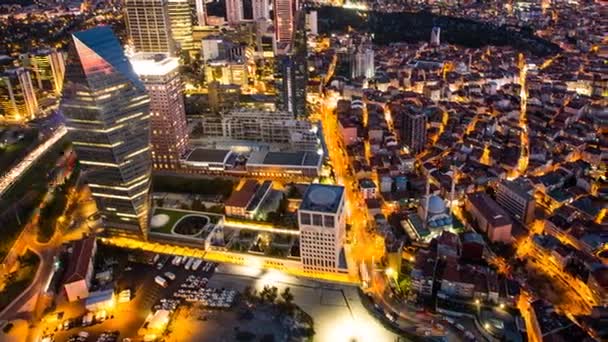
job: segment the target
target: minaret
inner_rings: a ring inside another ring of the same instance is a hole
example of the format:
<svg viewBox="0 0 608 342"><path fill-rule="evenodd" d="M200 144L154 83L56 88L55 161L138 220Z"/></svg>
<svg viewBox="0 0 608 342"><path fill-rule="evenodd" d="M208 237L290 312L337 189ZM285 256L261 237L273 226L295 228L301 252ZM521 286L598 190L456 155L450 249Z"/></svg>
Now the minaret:
<svg viewBox="0 0 608 342"><path fill-rule="evenodd" d="M426 186L425 204L424 211L424 218L423 222L425 226L427 225L428 215L429 206L430 194L430 181L428 176L427 175Z"/></svg>
<svg viewBox="0 0 608 342"><path fill-rule="evenodd" d="M450 193L450 202L449 211L450 217L452 214L452 207L454 202L455 188L455 181L457 169L454 165L451 166L452 172L451 190Z"/></svg>

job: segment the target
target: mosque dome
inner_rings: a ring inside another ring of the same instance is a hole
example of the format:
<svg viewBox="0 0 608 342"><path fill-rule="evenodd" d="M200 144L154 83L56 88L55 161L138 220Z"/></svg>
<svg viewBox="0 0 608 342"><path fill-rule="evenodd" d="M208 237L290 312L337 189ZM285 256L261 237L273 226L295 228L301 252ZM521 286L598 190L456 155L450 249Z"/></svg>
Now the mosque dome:
<svg viewBox="0 0 608 342"><path fill-rule="evenodd" d="M436 215L445 213L446 211L446 206L443 200L439 196L433 195L429 197L428 208L428 213L432 215Z"/></svg>

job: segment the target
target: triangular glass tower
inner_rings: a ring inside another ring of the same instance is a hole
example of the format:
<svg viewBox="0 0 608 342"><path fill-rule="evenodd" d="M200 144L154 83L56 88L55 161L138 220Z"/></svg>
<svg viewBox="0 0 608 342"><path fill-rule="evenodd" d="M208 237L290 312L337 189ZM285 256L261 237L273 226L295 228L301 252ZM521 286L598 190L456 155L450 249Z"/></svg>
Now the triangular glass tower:
<svg viewBox="0 0 608 342"><path fill-rule="evenodd" d="M98 27L71 35L73 40L68 52L61 110L66 119L66 125L72 142L93 196L100 211L106 230L112 233L147 236L151 168L149 98L143 86L124 54L122 47L109 27Z"/></svg>

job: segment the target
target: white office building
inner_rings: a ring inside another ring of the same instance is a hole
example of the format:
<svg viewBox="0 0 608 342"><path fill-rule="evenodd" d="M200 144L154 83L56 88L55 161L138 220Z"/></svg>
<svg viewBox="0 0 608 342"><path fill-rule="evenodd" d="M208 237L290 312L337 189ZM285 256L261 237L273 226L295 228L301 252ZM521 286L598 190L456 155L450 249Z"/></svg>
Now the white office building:
<svg viewBox="0 0 608 342"><path fill-rule="evenodd" d="M340 186L317 184L311 184L304 195L298 211L298 221L300 232L300 253L302 265L305 272L348 272L343 247L345 239L345 200L344 187Z"/></svg>

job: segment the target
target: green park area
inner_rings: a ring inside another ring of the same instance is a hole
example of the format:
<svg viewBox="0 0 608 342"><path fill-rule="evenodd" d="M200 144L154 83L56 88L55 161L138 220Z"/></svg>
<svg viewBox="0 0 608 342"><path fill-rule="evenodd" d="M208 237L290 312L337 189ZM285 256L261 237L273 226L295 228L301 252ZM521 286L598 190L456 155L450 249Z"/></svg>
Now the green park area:
<svg viewBox="0 0 608 342"><path fill-rule="evenodd" d="M3 237L0 242L0 260L2 260L8 252L24 226L31 216L39 207L47 191L48 185L48 172L53 169L58 158L67 147L69 143L65 140L61 140L50 149L11 186L9 190L4 193L0 199L0 231Z"/></svg>
<svg viewBox="0 0 608 342"><path fill-rule="evenodd" d="M4 310L7 306L29 286L36 275L40 261L39 257L29 249L25 254L19 257L19 265L14 272L10 273L6 276L5 281L0 286L0 311Z"/></svg>
<svg viewBox="0 0 608 342"><path fill-rule="evenodd" d="M33 129L9 131L4 131L0 128L0 174L5 172L25 156L28 152L30 148L34 146L38 134L37 130ZM5 144L3 139L7 139L9 142Z"/></svg>

